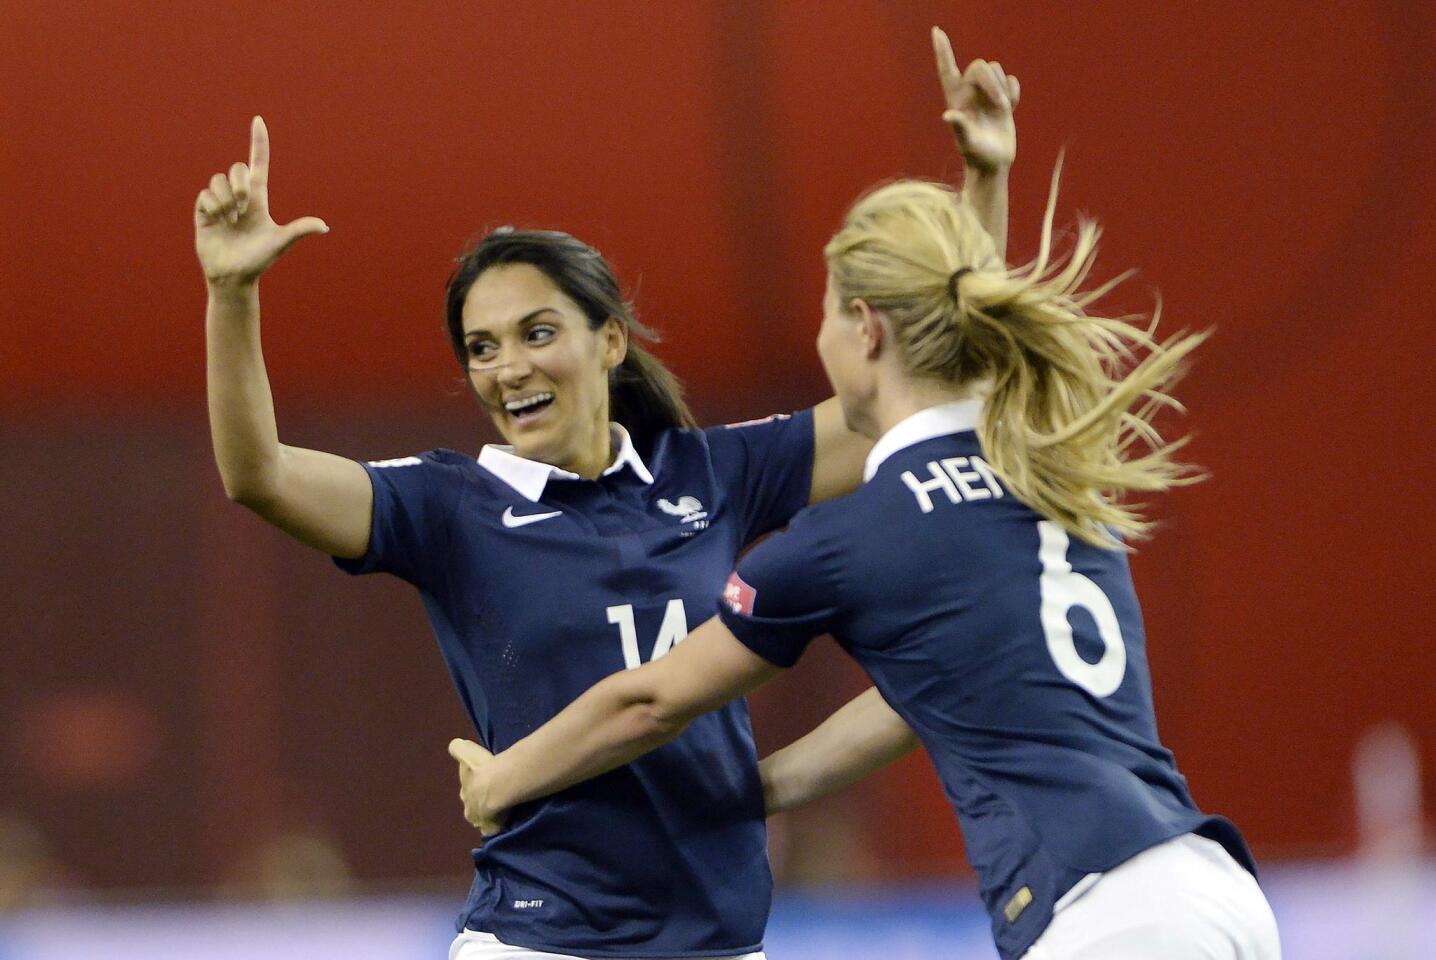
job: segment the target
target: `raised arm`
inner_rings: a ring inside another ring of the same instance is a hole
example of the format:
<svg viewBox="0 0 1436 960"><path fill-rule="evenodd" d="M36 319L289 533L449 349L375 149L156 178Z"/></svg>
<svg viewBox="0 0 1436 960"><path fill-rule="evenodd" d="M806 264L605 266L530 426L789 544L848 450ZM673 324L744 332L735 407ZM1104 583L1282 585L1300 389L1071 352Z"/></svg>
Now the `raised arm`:
<svg viewBox="0 0 1436 960"><path fill-rule="evenodd" d="M743 645L716 616L705 622L662 658L612 675L595 685L540 728L495 757L470 740L452 740L449 754L458 762L466 819L484 832L494 832L505 811L518 804L543 797L623 765L676 738L692 720L743 695L782 672Z"/></svg>
<svg viewBox="0 0 1436 960"><path fill-rule="evenodd" d="M234 163L227 173L217 173L196 199L194 214L196 251L209 288L206 321L208 403L214 453L227 495L304 543L331 554L349 558L363 556L368 546L373 496L369 478L357 462L326 453L281 445L261 347L258 277L301 237L329 231L323 220L307 216L281 226L272 219L268 202L269 142L264 120L256 116L252 122L250 163Z"/></svg>
<svg viewBox="0 0 1436 960"><path fill-rule="evenodd" d="M1020 97L1020 84L1015 76L1008 76L997 61L973 60L965 72L959 70L950 41L945 32L935 26L931 32L938 74L945 101L943 120L951 126L965 161L964 194L993 240L1000 258L1006 258L1008 214L1008 171L1015 160L1016 140L1014 112Z"/></svg>
<svg viewBox="0 0 1436 960"><path fill-rule="evenodd" d="M1013 113L1021 93L1017 77L1006 75L999 63L974 59L965 72L958 69L949 39L941 29L933 27L932 38L938 76L944 99L943 121L951 127L964 157L965 169L962 191L993 240L999 256L1005 259L1008 227L1008 172L1015 159L1016 137ZM860 485L864 463L873 441L848 429L836 397L814 407L815 449L810 504L847 494Z"/></svg>
<svg viewBox="0 0 1436 960"><path fill-rule="evenodd" d="M764 758L760 764L766 808L769 815L799 807L844 788L911 752L921 743L906 722L888 705L876 688L871 688L841 708L811 732L788 746Z"/></svg>

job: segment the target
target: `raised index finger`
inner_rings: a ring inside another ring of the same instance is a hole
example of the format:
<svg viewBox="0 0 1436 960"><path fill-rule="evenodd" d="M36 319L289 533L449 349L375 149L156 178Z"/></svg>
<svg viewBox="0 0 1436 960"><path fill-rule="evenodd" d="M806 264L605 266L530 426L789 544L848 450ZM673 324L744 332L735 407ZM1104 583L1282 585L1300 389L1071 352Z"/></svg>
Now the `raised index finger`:
<svg viewBox="0 0 1436 960"><path fill-rule="evenodd" d="M251 134L250 160L249 165L252 179L257 178L262 182L267 180L270 149L268 133L265 123L261 117L256 115L252 121Z"/></svg>
<svg viewBox="0 0 1436 960"><path fill-rule="evenodd" d="M936 62L940 77L945 88L951 83L960 84L962 79L949 38L941 28L934 26L931 34Z"/></svg>

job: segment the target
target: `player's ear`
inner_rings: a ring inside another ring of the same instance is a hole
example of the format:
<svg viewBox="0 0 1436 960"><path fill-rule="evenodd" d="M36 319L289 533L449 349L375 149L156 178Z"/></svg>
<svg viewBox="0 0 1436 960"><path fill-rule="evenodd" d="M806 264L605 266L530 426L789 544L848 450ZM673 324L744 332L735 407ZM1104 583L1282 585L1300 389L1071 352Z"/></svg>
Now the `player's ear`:
<svg viewBox="0 0 1436 960"><path fill-rule="evenodd" d="M627 325L618 317L610 316L598 330L603 368L606 372L620 366L627 355L628 337Z"/></svg>
<svg viewBox="0 0 1436 960"><path fill-rule="evenodd" d="M872 308L863 300L855 298L849 303L849 311L858 321L858 334L863 345L865 358L870 359L874 358L880 353L886 338L886 328L880 313Z"/></svg>

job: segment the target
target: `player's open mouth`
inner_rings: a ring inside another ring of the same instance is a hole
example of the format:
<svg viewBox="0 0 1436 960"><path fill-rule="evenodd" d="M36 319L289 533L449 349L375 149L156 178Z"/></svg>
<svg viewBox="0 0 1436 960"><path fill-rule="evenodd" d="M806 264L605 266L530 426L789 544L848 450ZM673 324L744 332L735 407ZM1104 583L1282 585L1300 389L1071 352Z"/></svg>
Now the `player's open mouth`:
<svg viewBox="0 0 1436 960"><path fill-rule="evenodd" d="M550 392L541 392L526 397L505 401L504 406L505 410L513 420L521 426L525 426L537 420L552 404L554 400L554 394Z"/></svg>

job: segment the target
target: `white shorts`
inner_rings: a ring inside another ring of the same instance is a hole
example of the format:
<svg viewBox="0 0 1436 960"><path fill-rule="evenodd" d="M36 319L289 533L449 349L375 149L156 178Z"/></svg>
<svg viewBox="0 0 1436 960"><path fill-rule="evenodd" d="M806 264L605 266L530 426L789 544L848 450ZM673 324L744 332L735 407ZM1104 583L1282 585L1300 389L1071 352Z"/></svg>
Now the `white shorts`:
<svg viewBox="0 0 1436 960"><path fill-rule="evenodd" d="M449 951L449 960L583 960L572 955L555 954L501 943L491 934L465 929L454 939ZM767 960L762 952L727 957L705 958L703 960Z"/></svg>
<svg viewBox="0 0 1436 960"><path fill-rule="evenodd" d="M1106 872L1056 911L1051 923L1021 960L1280 960L1280 948L1275 918L1255 879L1216 842L1189 833L1157 845Z"/></svg>

